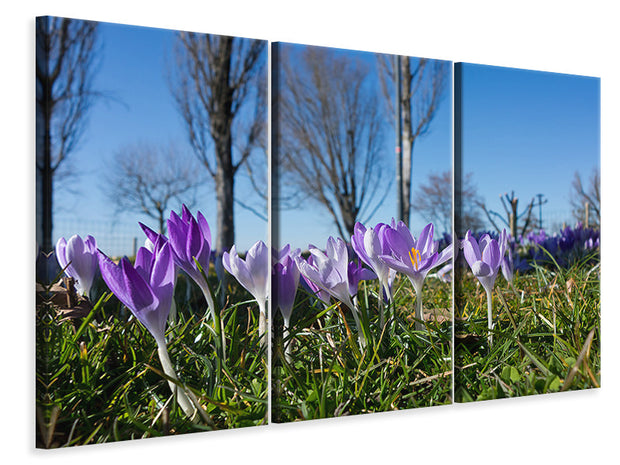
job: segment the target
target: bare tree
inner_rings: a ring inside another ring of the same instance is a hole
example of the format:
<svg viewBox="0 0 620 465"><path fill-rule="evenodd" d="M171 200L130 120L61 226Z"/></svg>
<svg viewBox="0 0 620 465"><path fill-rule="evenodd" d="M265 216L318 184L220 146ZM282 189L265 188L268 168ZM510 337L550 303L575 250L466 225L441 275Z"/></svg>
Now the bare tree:
<svg viewBox="0 0 620 465"><path fill-rule="evenodd" d="M439 173L431 173L424 184L419 184L414 194L415 211L429 221L435 221L439 223L445 232L450 232L452 225L452 180L450 170ZM484 228L484 223L478 213L478 203L480 199L472 179L473 173L469 173L463 177L461 198L462 206L460 213L463 226L474 231Z"/></svg>
<svg viewBox="0 0 620 465"><path fill-rule="evenodd" d="M58 180L61 168L67 165L66 161L74 150L84 131L87 114L97 93L93 91L92 85L97 45L97 22L51 17L38 17L36 21L36 81L37 153L36 157L37 183L37 240L44 251L51 251L54 180Z"/></svg>
<svg viewBox="0 0 620 465"><path fill-rule="evenodd" d="M576 221L581 221L591 227L598 227L600 224L600 172L595 169L591 174L588 185L584 187L579 173L575 172L574 178L571 185L570 200L572 208L572 214Z"/></svg>
<svg viewBox="0 0 620 465"><path fill-rule="evenodd" d="M165 148L142 144L125 147L116 152L106 177L105 192L116 208L117 213L129 210L147 215L157 221L160 234L164 234L166 229L165 219L172 201L176 202L174 206L184 203L190 208L194 202L196 187L202 182L198 174L195 160L183 154L172 145Z"/></svg>
<svg viewBox="0 0 620 465"><path fill-rule="evenodd" d="M385 182L381 135L381 119L377 93L368 79L369 67L366 63L324 48L307 47L300 53L284 55L281 60L282 76L279 116L280 134L279 147L282 178L288 180L288 187L292 186L324 207L329 213L341 237L347 238L351 236L356 221L366 221L383 202L391 183Z"/></svg>
<svg viewBox="0 0 620 465"><path fill-rule="evenodd" d="M502 230L495 221L494 218L502 222L505 226L509 228L511 235L516 238L520 235L523 235L539 226L533 211L535 204L535 198L532 198L525 208L519 214L518 207L519 198L515 196L514 190L509 196L507 193L499 196L506 215L503 216L497 212L487 209L485 203L481 201L476 204L484 211L488 219L498 233Z"/></svg>
<svg viewBox="0 0 620 465"><path fill-rule="evenodd" d="M216 249L221 252L233 246L235 236L234 219L234 182L238 169L247 161L265 129L259 120L266 117L266 107L248 108L245 112L241 109L250 106L251 97L260 86L267 86L266 78L262 68L266 60L265 52L266 48L265 41L253 40L232 37L180 32L177 37L175 76L171 82L173 95L185 123L194 152L215 183L217 210L217 230ZM240 115L251 115L255 121L244 120Z"/></svg>
<svg viewBox="0 0 620 465"><path fill-rule="evenodd" d="M405 223L409 224L411 212L411 183L413 168L413 154L416 141L428 133L432 122L436 114L447 83L449 83L450 69L450 62L422 58L400 57L401 89L401 101L396 103L395 92L396 64L393 56L385 55L379 55L378 60L383 91L391 114L395 116L399 103L402 120L401 128L402 140L402 176L401 180L402 204L402 210L399 214Z"/></svg>

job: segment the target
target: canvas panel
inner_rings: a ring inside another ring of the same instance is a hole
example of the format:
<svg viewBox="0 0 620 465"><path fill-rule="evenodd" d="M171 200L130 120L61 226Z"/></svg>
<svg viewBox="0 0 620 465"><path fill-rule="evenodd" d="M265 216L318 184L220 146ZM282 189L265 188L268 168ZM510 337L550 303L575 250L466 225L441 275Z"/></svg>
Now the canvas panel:
<svg viewBox="0 0 620 465"><path fill-rule="evenodd" d="M266 181L267 177L267 41L49 17L37 18L37 264L37 447L49 448L261 425L268 421L265 323L266 319L267 233Z"/></svg>
<svg viewBox="0 0 620 465"><path fill-rule="evenodd" d="M450 62L395 56L275 42L272 48L273 237L272 314L274 334L272 356L272 422L288 422L446 404L451 402L451 259L451 66ZM395 78L401 68L401 98L397 98Z"/></svg>
<svg viewBox="0 0 620 465"><path fill-rule="evenodd" d="M455 401L466 402L600 387L600 79L594 78L461 63L457 63L455 78L455 158L456 232L461 242L455 276Z"/></svg>

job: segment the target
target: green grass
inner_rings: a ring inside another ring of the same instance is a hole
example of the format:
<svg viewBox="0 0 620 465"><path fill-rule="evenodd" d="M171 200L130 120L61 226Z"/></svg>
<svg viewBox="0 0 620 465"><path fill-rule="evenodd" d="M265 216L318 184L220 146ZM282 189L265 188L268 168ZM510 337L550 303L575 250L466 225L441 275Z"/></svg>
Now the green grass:
<svg viewBox="0 0 620 465"><path fill-rule="evenodd" d="M246 291L231 278L222 315L225 326L227 360L217 358L212 322L203 320L206 304L198 289L181 274L174 292L178 316L167 332L168 350L180 379L202 408L198 422L189 421L175 402L161 368L154 339L110 293L100 293L100 299L74 319L63 320L49 293L41 291L37 309L37 446L60 447L266 424L267 410L266 356L257 335L257 305ZM425 313L447 313L448 320L426 320L424 331L414 329L415 295L406 277L397 277L394 286L395 303L386 313L387 325L380 327L376 283L361 282L358 298L362 324L368 343L365 349L359 349L356 325L346 308L335 303L327 309L307 293L299 289L287 342L291 344L291 363L283 357L282 318L276 311L272 362L273 422L285 422L441 405L452 403L452 363L451 286L429 276L425 283L423 300ZM463 275L462 286L457 287L455 339L455 401L464 402L597 387L600 383L600 269L597 255L586 257L566 270L552 264L514 278L513 287L498 277L493 293L494 323L492 346L487 342L486 295L470 272Z"/></svg>
<svg viewBox="0 0 620 465"><path fill-rule="evenodd" d="M212 322L203 320L206 303L196 288L181 275L174 290L178 313L176 321L167 330L168 351L180 379L202 407L200 418L195 422L188 420L176 403L161 369L155 341L148 332L115 297L107 292L84 319L63 321L54 306L44 300L37 309L37 447L58 447L132 439L265 424L267 408L266 360L257 335L257 307L249 295L230 279L229 302L240 302L233 305L227 303L222 312L227 340L227 359L222 363L216 356Z"/></svg>
<svg viewBox="0 0 620 465"><path fill-rule="evenodd" d="M455 300L456 317L455 336L455 401L464 402L600 387L600 270L598 254L583 258L565 270L554 263L545 267L535 266L533 272L515 276L512 287L498 276L493 293L493 340L490 346L487 337L487 310L485 292L468 271L463 277L463 285Z"/></svg>
<svg viewBox="0 0 620 465"><path fill-rule="evenodd" d="M380 327L377 305L377 285L361 283L358 295L362 325L369 341L364 351L358 345L356 326L346 307L335 304L328 308L299 289L292 318L290 339L292 360L288 364L283 356L282 319L278 312L275 319L276 328L273 356L273 422L284 422L405 409L451 403L451 322L426 321L426 330L416 332L413 319L415 298L407 278L397 278L395 285L395 304L384 327ZM423 301L425 309L438 308L450 309L450 286L430 277L425 284Z"/></svg>

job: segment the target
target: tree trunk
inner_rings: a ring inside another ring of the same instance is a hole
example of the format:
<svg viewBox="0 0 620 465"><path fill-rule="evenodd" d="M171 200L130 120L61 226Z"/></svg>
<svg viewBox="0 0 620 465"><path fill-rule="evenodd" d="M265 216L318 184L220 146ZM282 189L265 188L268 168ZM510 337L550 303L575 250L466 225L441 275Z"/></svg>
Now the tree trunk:
<svg viewBox="0 0 620 465"><path fill-rule="evenodd" d="M165 210L163 209L157 209L159 226L159 233L163 235L166 233L166 225Z"/></svg>
<svg viewBox="0 0 620 465"><path fill-rule="evenodd" d="M52 237L52 204L53 182L51 133L52 99L53 81L49 72L50 61L49 50L49 25L46 18L37 18L38 25L41 29L37 34L43 34L43 39L37 40L36 60L38 69L37 101L38 111L36 125L42 141L42 146L36 147L43 152L37 154L36 158L41 184L41 188L39 192L40 198L37 202L41 207L40 226L41 241L39 245L44 253L48 253L53 250Z"/></svg>
<svg viewBox="0 0 620 465"><path fill-rule="evenodd" d="M46 253L51 252L53 248L52 241L52 216L53 177L53 173L51 165L51 113L49 110L50 103L49 98L50 93L44 92L43 111L44 116L43 151L42 184L42 220L42 250Z"/></svg>
<svg viewBox="0 0 620 465"><path fill-rule="evenodd" d="M341 214L343 222L343 225L346 231L347 236L342 238L348 241L354 232L355 224L357 220L357 213L353 208L341 210Z"/></svg>
<svg viewBox="0 0 620 465"><path fill-rule="evenodd" d="M215 181L217 208L217 233L216 248L218 255L230 249L234 243L235 236L234 225L234 204L233 200L234 186L234 171L232 163L230 140L229 138L227 162L221 159L217 166ZM218 147L218 159L222 154L223 147Z"/></svg>
<svg viewBox="0 0 620 465"><path fill-rule="evenodd" d="M233 43L233 37L222 37L217 65L215 69L215 85L213 89L213 110L210 115L211 127L211 134L214 140L217 160L216 166L215 179L217 210L217 231L216 248L218 256L232 247L235 238L234 227L234 181L235 169L232 158L233 95L234 90L230 85L231 66Z"/></svg>
<svg viewBox="0 0 620 465"><path fill-rule="evenodd" d="M411 189L412 167L413 138L412 129L410 89L411 89L411 80L410 57L404 57L401 61L402 78L402 84L403 88L401 93L402 99L402 142L403 146L402 155L402 220L408 227L410 223L410 209Z"/></svg>

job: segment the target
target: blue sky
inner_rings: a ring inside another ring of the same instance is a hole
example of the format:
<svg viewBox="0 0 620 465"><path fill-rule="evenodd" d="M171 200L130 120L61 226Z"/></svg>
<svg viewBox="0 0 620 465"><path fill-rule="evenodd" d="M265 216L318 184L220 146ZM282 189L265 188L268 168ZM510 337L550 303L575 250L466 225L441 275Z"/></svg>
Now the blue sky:
<svg viewBox="0 0 620 465"><path fill-rule="evenodd" d="M446 84L444 94L428 133L417 139L413 153L412 184L412 194L415 192L417 185L427 179L430 173L438 173L451 170L452 158L452 81L450 76ZM300 210L283 211L281 215L281 227L280 231L282 244L291 243L294 248L305 249L310 243L320 247L324 247L328 236L338 236L338 231L326 209L313 202L306 202ZM383 204L365 224L372 227L379 222L389 222L396 214L396 193L394 176L395 156L395 140L394 129L390 121L390 116L386 111L386 118L383 125L382 140L383 171L387 175L381 182L387 186L391 181L392 185ZM384 105L383 95L374 53L339 49L335 52L368 63L370 72L366 84L377 91L379 96L379 104ZM415 210L415 205L412 201L411 231L417 236L430 219L423 218ZM281 48L295 54L301 52L305 46L284 43ZM293 61L296 55L292 55ZM381 194L385 191L380 189Z"/></svg>
<svg viewBox="0 0 620 465"><path fill-rule="evenodd" d="M71 181L72 194L63 188L55 193L54 241L61 236L94 234L101 249L110 253L131 254L134 236L138 238L138 246L142 245L144 236L138 225L139 220L156 229L157 221L133 211L115 215L115 208L103 194L104 174L111 169L111 162L115 153L124 146L143 143L166 146L171 142L189 157L193 155L181 117L177 110L168 83L168 73L174 58L173 51L175 32L169 30L100 23L100 59L93 88L104 93L106 97L98 99L90 110L87 127L77 151L71 155L72 169L80 175ZM267 240L267 222L236 206L236 242L241 250L249 248L256 240ZM215 196L212 182L203 169L202 174L208 179L198 193L198 200L192 211L201 210L214 231L216 222ZM236 194L242 197L253 194L240 169L236 184ZM111 236L122 236L122 240L111 240ZM180 212L180 205L172 207Z"/></svg>
<svg viewBox="0 0 620 465"><path fill-rule="evenodd" d="M585 180L600 166L599 80L594 78L465 64L463 88L464 102L464 130L463 167L465 172L474 172L474 182L489 208L501 212L500 194L514 190L522 204L541 192L549 202L543 206L543 217L561 221L569 218L569 188L575 171L579 171ZM102 175L110 167L113 154L124 146L137 143L167 144L171 142L184 151L188 157L192 156L185 129L173 101L167 81L167 74L173 60L174 31L101 23L100 32L102 46L95 88L110 97L98 100L91 110L83 139L71 159L74 171L81 175L70 183L74 195L62 189L57 191L54 239L76 233L95 235L102 249L121 247L117 242L106 243L107 236L124 236L121 253L131 252L131 237L138 237L138 245L143 239L137 221L155 226L154 220L131 211L116 216L114 207L103 194L104 181ZM428 134L416 142L413 165L413 190L432 173L451 169L452 133L452 92L449 84ZM281 239L304 249L309 243L324 244L328 236L338 233L319 206L307 202L302 210L286 212L282 219ZM267 224L253 214L236 206L236 242L240 250L246 249L257 240L267 238ZM199 201L193 210L200 209L215 228L215 198L211 181L199 190ZM385 202L369 221L369 225L390 220L395 214L395 189L393 185ZM394 135L387 119L383 141L386 167L394 172ZM241 170L236 185L236 195L241 199L253 194ZM411 227L415 235L428 221L416 214L415 204ZM342 51L357 56L374 64L374 54ZM373 72L369 79L379 85L376 70L372 66Z"/></svg>
<svg viewBox="0 0 620 465"><path fill-rule="evenodd" d="M143 215L133 212L118 214L103 193L104 184L103 173L110 169L112 157L122 147L136 143L167 144L171 142L192 156L185 129L175 106L167 81L168 70L173 60L174 31L106 23L100 23L101 51L94 87L108 97L98 100L89 113L88 125L78 149L72 156L73 169L80 174L71 183L72 194L63 189L56 191L54 241L61 236L94 234L102 250L112 253L131 253L133 236L138 238L138 246L142 245L143 235L136 222L141 221L156 227L155 221ZM448 85L439 110L428 135L417 142L414 154L414 181L425 178L430 172L450 170L451 163L451 85ZM336 230L319 206L307 202L302 210L287 212L282 224L282 239L304 249L309 243L324 244L329 235L338 235ZM236 244L240 250L248 249L256 240L267 238L267 224L253 214L236 206ZM200 209L214 229L215 225L215 199L212 182L207 181L198 196L200 200L194 209ZM369 221L369 225L390 220L395 214L395 189L392 187L384 204ZM383 141L386 168L393 176L394 158L394 135L387 119ZM364 52L342 51L359 57L368 62L372 71L370 81L379 88L374 54ZM236 194L240 199L253 194L241 169L235 185ZM414 213L411 224L414 230L421 230L426 221ZM110 238L122 236L121 243Z"/></svg>
<svg viewBox="0 0 620 465"><path fill-rule="evenodd" d="M575 171L579 172L585 185L594 169L600 170L600 82L597 78L470 64L463 64L463 172L474 172L473 179L488 208L504 214L499 198L500 194L513 191L520 200L519 213L536 194L542 193L549 202L543 206L543 227L548 228L563 221L571 224L569 197L570 187Z"/></svg>

